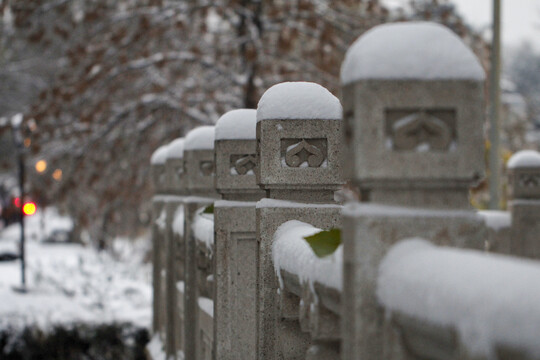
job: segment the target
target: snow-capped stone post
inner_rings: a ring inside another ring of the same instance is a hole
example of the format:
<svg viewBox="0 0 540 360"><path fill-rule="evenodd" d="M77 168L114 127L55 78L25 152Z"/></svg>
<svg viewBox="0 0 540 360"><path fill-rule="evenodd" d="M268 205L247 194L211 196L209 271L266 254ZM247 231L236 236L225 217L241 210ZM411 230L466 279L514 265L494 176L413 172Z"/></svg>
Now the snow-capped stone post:
<svg viewBox="0 0 540 360"><path fill-rule="evenodd" d="M178 350L182 348L182 320L183 316L178 309L178 301L183 301L182 297L178 293L176 284L183 279L184 255L180 252L184 251L183 238L173 231L173 223L178 210L182 211L184 198L187 194L183 160L184 146L185 138L177 138L168 145L165 164L165 178L168 195L165 206L165 246L166 268L165 276L166 282L165 296L166 324L166 352L169 357L174 357Z"/></svg>
<svg viewBox="0 0 540 360"><path fill-rule="evenodd" d="M485 226L482 219L469 207L468 187L483 176L483 122L484 112L483 89L485 74L475 56L457 36L444 26L427 22L382 24L363 34L349 49L341 69L347 168L349 175L360 188L362 203L348 204L344 210L343 244L344 275L342 313L343 359L391 359L404 351L399 337L378 302L376 288L379 263L389 248L400 239L419 236L438 244L482 249L485 238Z"/></svg>
<svg viewBox="0 0 540 360"><path fill-rule="evenodd" d="M213 126L201 126L190 131L185 137L184 150L184 161L187 189L190 196L184 199L184 232L185 254L184 277L184 322L183 333L184 355L186 359L200 359L201 337L199 322L199 306L200 284L207 279L200 279L200 274L198 254L198 245L192 228L197 210L213 203L217 197L214 185L215 168L214 153L214 146L215 130Z"/></svg>
<svg viewBox="0 0 540 360"><path fill-rule="evenodd" d="M514 255L533 258L540 259L540 153L532 150L525 150L519 152L512 156L508 162L510 197L510 207L512 216L510 253Z"/></svg>
<svg viewBox="0 0 540 360"><path fill-rule="evenodd" d="M267 198L257 202L256 214L258 247L257 322L257 359L294 359L305 358L311 343L310 335L301 331L299 320L300 298L282 290L278 295L279 286L272 258L272 246L277 227L290 220L298 220L322 229L339 228L341 206L334 204L334 192L343 184L342 169L342 138L341 103L328 90L317 84L305 82L289 82L275 85L264 93L258 105L256 130L259 165L255 171L258 185L266 191Z"/></svg>
<svg viewBox="0 0 540 360"><path fill-rule="evenodd" d="M215 358L224 360L249 359L256 359L256 299L257 270L256 266L257 248L255 210L256 201L264 197L265 192L260 189L255 180L255 171L257 166L256 139L256 109L238 109L226 113L217 121L215 132L216 188L224 200L215 202L214 211L215 240L214 244L215 278L215 312L214 316L215 336Z"/></svg>
<svg viewBox="0 0 540 360"><path fill-rule="evenodd" d="M155 194L152 200L153 215L152 228L152 244L153 282L153 329L154 333L160 333L164 335L165 318L164 313L165 308L164 303L165 300L163 290L164 286L162 276L162 272L165 268L165 260L164 256L165 246L164 242L165 238L164 229L164 223L160 216L164 207L165 201L164 193L166 188L165 177L165 163L167 151L167 146L163 145L154 152L151 157L151 176Z"/></svg>

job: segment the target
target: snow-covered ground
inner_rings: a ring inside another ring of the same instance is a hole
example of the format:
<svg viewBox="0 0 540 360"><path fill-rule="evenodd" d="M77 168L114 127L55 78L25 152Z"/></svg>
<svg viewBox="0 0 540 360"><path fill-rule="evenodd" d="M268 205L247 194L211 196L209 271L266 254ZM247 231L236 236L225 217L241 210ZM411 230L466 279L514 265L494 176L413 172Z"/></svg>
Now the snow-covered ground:
<svg viewBox="0 0 540 360"><path fill-rule="evenodd" d="M20 285L20 261L0 262L0 328L21 328L27 325L36 325L44 329L54 325L82 322L99 324L118 322L129 322L137 326L149 328L151 321L151 305L152 297L150 264L143 264L143 258L150 245L147 237L133 240L127 239L115 239L112 253L99 253L92 248L76 244L50 244L42 243L43 235L68 224L70 219L60 217L54 210L48 210L43 214L38 213L26 219L28 238L26 247L27 279L28 292L24 294L13 291L13 287ZM16 248L19 234L18 225L12 225L0 231L0 249Z"/></svg>

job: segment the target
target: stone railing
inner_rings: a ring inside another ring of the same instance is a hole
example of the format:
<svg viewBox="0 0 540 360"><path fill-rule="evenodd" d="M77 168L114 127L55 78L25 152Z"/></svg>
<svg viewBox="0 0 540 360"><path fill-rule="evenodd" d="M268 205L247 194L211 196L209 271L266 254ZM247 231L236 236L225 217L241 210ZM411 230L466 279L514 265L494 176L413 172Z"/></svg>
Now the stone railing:
<svg viewBox="0 0 540 360"><path fill-rule="evenodd" d="M483 70L462 41L442 26L429 23L383 25L368 32L352 45L342 67L342 103L321 86L305 82L276 84L264 93L256 110L239 109L224 114L213 127L201 127L157 150L152 158L153 180L155 185L153 238L154 286L154 332L152 358L160 358L155 349L161 348L163 357L189 360L224 359L502 359L540 359L540 352L533 338L540 330L540 299L536 290L540 266L535 260L540 256L540 154L531 151L516 154L509 162L511 199L509 212L475 211L468 202L468 189L483 174ZM305 238L330 229L341 229L341 245L319 257ZM334 200L335 191L341 188L346 177L358 190L362 202L350 201L343 206ZM424 46L435 38L439 47ZM399 43L387 40L399 37Z"/></svg>

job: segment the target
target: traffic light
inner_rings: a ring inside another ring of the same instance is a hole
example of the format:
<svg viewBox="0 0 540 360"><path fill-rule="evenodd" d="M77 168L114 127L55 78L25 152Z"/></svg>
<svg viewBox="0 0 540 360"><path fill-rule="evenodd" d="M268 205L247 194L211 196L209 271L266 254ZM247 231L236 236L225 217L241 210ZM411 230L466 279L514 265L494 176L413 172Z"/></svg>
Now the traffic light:
<svg viewBox="0 0 540 360"><path fill-rule="evenodd" d="M23 209L23 213L27 216L29 216L35 214L37 208L35 203L33 202L28 202L24 204Z"/></svg>

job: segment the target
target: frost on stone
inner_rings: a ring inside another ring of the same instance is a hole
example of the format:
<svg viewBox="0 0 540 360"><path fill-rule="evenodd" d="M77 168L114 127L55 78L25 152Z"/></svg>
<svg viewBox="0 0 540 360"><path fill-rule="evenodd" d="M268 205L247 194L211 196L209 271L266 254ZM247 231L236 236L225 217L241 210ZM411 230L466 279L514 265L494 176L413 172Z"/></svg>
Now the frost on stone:
<svg viewBox="0 0 540 360"><path fill-rule="evenodd" d="M228 112L221 116L217 122L215 128L215 140L224 140L247 139L256 140L256 110L252 109L236 109Z"/></svg>
<svg viewBox="0 0 540 360"><path fill-rule="evenodd" d="M159 147L159 148L155 150L151 157L150 163L153 165L159 165L164 164L167 158L168 151L167 149L168 145L164 145Z"/></svg>
<svg viewBox="0 0 540 360"><path fill-rule="evenodd" d="M182 137L174 140L168 145L167 150L167 159L181 159L183 158L184 148L185 139Z"/></svg>
<svg viewBox="0 0 540 360"><path fill-rule="evenodd" d="M340 101L325 88L315 83L307 82L285 82L273 86L266 91L261 98L258 104L257 111L257 121L277 119L312 119L339 120L342 116L342 107Z"/></svg>
<svg viewBox="0 0 540 360"><path fill-rule="evenodd" d="M190 131L185 137L184 150L214 150L215 126L200 126Z"/></svg>
<svg viewBox="0 0 540 360"><path fill-rule="evenodd" d="M540 154L538 151L530 150L523 150L514 154L508 161L507 166L509 169L527 167L540 167Z"/></svg>
<svg viewBox="0 0 540 360"><path fill-rule="evenodd" d="M484 358L494 358L495 347L502 345L516 349L520 349L536 358L540 357L540 343L537 338L540 331L540 265L534 261L493 254L488 254L478 251L435 246L424 240L418 239L409 239L401 242L391 248L380 264L376 295L380 304L388 311L401 313L434 324L455 329L461 341L473 355L480 355Z"/></svg>
<svg viewBox="0 0 540 360"><path fill-rule="evenodd" d="M449 79L482 81L485 77L485 73L475 55L456 34L442 25L430 22L404 22L379 25L366 32L356 40L347 52L341 70L341 82L346 85L359 80L372 79L411 79L426 80Z"/></svg>
<svg viewBox="0 0 540 360"><path fill-rule="evenodd" d="M274 235L274 241L272 247L272 254L275 271L282 287L281 270L284 270L299 277L300 281L312 284L316 282L338 290L342 290L342 245L338 246L335 252L323 258L318 257L305 239L305 237L311 236L321 232L321 230L309 224L295 220L291 220L283 224L279 227Z"/></svg>

